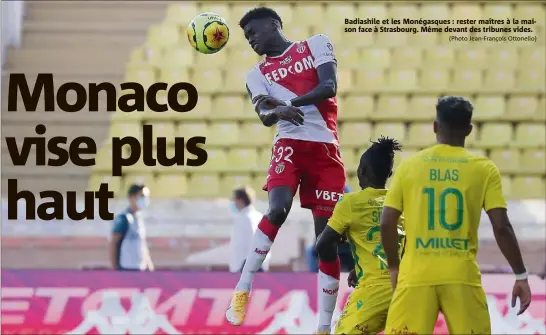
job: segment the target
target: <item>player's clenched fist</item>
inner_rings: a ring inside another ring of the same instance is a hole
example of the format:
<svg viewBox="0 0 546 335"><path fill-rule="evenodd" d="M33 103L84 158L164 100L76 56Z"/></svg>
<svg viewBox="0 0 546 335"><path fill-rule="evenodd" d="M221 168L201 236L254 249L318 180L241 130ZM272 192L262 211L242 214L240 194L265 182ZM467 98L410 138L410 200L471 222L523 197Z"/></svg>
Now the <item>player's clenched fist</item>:
<svg viewBox="0 0 546 335"><path fill-rule="evenodd" d="M520 302L520 308L517 314L518 315L522 314L529 306L531 302L531 292L528 280L516 280L513 288L512 297L512 307L515 307L517 298L519 298Z"/></svg>

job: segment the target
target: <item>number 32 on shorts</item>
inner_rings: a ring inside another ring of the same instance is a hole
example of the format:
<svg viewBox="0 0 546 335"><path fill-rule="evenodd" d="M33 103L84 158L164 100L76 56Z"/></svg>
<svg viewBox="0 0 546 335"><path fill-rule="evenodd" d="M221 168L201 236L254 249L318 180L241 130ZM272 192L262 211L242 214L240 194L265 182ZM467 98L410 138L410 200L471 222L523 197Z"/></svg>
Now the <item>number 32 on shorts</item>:
<svg viewBox="0 0 546 335"><path fill-rule="evenodd" d="M292 147L290 146L280 146L273 149L272 159L270 160L274 161L273 160L277 163L278 163L283 160L292 164L293 164L293 160L292 162L291 157L293 155L294 151Z"/></svg>

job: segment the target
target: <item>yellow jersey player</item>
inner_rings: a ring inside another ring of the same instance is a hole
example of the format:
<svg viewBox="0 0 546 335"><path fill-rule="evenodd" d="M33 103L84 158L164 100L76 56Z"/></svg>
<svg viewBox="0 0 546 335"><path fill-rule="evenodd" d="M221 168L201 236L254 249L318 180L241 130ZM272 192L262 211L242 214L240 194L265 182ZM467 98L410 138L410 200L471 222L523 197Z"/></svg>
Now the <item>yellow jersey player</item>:
<svg viewBox="0 0 546 335"><path fill-rule="evenodd" d="M349 298L335 330L335 334L375 334L384 330L387 313L392 296L392 288L386 260L380 242L380 220L383 203L386 193L386 182L392 173L394 153L402 149L396 140L382 137L369 148L361 157L357 174L361 191L345 194L344 198L337 203L325 229L318 239L317 250L320 260L324 262L333 262L337 256L336 246L345 234L348 238L355 262L355 269L349 276L350 285L354 286L355 279L359 282ZM332 292L337 292L339 286L335 285L327 288ZM336 302L327 307L333 312Z"/></svg>
<svg viewBox="0 0 546 335"><path fill-rule="evenodd" d="M478 229L482 208L486 211L492 224L495 237L500 248L516 275L511 306L520 298L520 314L526 310L532 299L526 271L515 235L507 215L506 203L502 191L500 174L494 163L487 158L470 154L465 148L465 138L471 133L473 106L469 101L461 97L440 97L436 106L436 118L434 122L437 144L405 159L397 169L385 201L381 221L381 237L395 291L388 315L385 334L432 334L439 312L443 312L450 334L491 334L490 318L485 294L481 284L481 274L476 259L478 247ZM397 251L397 220L403 212L405 220L406 243L404 257L400 263Z"/></svg>

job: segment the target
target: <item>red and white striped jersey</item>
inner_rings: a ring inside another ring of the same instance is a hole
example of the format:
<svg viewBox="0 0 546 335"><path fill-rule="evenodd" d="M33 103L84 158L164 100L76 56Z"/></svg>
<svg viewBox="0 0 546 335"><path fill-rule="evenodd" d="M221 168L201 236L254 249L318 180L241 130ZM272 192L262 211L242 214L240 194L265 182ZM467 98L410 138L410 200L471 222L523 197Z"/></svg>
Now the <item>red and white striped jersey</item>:
<svg viewBox="0 0 546 335"><path fill-rule="evenodd" d="M266 57L259 63L251 69L246 78L246 84L251 98L262 94L272 96L283 101L290 100L307 93L315 88L319 83L317 69L320 65L330 62L337 63L332 44L326 35L318 34L303 41L295 42L280 56L272 57ZM280 120L277 124L277 133L275 141L281 138L287 138L315 142L334 143L338 144L339 140L337 130L337 114L338 106L335 96L317 105L310 105L299 107L304 113L304 125L296 126L287 121Z"/></svg>

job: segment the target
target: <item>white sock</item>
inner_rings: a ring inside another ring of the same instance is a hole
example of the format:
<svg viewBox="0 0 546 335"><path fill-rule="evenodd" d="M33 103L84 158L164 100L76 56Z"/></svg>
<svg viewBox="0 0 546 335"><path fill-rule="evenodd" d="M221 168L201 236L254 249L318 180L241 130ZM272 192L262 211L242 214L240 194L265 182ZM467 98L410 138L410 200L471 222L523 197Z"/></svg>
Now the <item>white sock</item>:
<svg viewBox="0 0 546 335"><path fill-rule="evenodd" d="M251 247L248 253L242 272L240 279L236 287L236 290L241 291L250 291L251 285L255 274L261 267L273 243L260 229L257 229L254 235L251 243Z"/></svg>
<svg viewBox="0 0 546 335"><path fill-rule="evenodd" d="M332 277L326 274L319 270L318 277L318 310L319 314L318 327L317 331L330 331L332 319L336 304L339 287L339 280Z"/></svg>

